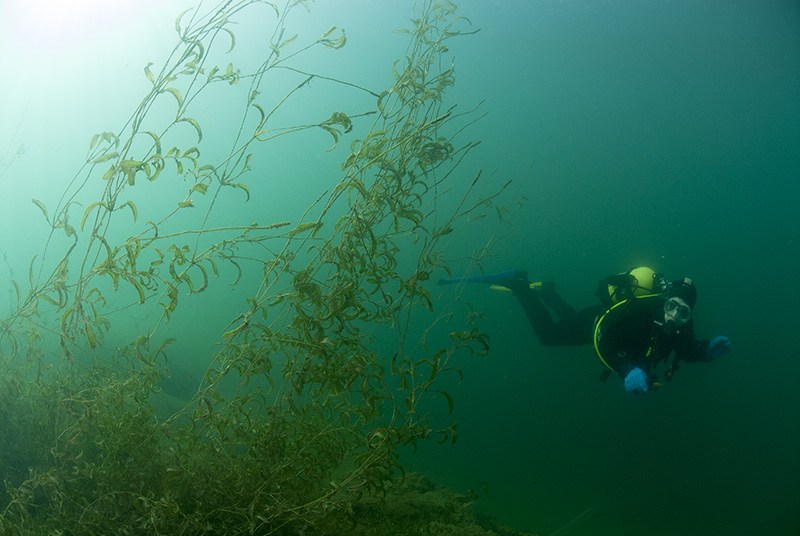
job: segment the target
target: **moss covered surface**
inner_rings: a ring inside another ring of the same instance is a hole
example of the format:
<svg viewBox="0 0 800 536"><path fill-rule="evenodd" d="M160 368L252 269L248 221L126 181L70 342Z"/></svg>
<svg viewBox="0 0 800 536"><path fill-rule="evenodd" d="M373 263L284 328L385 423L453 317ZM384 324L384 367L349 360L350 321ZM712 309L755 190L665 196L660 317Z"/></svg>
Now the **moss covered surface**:
<svg viewBox="0 0 800 536"><path fill-rule="evenodd" d="M537 536L531 533L524 533L500 524L493 518L476 510L473 506L474 502L473 498L437 485L426 476L419 473L409 473L389 487L384 498L367 499L358 504L353 512L356 525L351 533L356 536L381 536L385 535L404 536L420 535L443 536Z"/></svg>

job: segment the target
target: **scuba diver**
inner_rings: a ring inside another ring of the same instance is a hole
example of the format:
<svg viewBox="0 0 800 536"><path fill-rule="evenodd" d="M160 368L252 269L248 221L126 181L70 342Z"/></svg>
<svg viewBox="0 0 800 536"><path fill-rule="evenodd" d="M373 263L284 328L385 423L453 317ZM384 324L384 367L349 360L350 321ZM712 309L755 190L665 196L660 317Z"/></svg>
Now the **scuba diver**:
<svg viewBox="0 0 800 536"><path fill-rule="evenodd" d="M596 294L602 303L576 311L558 295L552 282L529 282L526 271L511 271L485 276L440 280L439 285L463 282L492 283L493 288L510 290L517 299L540 342L546 346L569 346L593 344L598 357L606 369L601 377L604 382L613 370L623 379L626 391L641 395L660 386L656 367L665 363L665 380L670 382L680 362L709 362L731 352L730 338L720 336L710 340L697 340L694 333L692 313L698 293L692 280L686 277L670 282L662 275L646 267L640 267L602 279Z"/></svg>

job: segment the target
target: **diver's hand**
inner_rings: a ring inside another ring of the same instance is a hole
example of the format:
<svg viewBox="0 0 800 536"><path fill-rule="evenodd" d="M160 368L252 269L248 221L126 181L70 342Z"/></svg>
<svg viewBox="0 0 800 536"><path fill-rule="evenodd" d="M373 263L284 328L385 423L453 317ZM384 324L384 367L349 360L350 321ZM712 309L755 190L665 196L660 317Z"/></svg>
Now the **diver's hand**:
<svg viewBox="0 0 800 536"><path fill-rule="evenodd" d="M640 368L636 367L629 372L625 377L624 382L626 391L639 395L643 395L648 391L647 376L645 372Z"/></svg>
<svg viewBox="0 0 800 536"><path fill-rule="evenodd" d="M708 362L723 356L731 351L731 342L728 337L718 336L710 341L706 353Z"/></svg>

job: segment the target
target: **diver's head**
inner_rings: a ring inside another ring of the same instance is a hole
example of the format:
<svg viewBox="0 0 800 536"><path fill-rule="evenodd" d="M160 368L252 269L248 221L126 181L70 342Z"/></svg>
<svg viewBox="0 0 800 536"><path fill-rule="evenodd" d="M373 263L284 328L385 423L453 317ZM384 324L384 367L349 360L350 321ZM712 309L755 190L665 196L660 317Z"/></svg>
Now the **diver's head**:
<svg viewBox="0 0 800 536"><path fill-rule="evenodd" d="M666 325L677 326L675 327L684 325L690 321L693 307L695 306L697 297L697 291L691 279L687 278L683 278L672 282L667 293L667 298L664 304L664 319Z"/></svg>

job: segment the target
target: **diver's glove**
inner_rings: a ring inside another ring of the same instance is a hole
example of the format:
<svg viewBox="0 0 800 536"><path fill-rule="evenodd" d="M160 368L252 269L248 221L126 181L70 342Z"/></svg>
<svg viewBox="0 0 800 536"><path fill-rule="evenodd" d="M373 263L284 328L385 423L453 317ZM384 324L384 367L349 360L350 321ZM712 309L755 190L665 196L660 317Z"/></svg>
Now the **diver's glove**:
<svg viewBox="0 0 800 536"><path fill-rule="evenodd" d="M625 377L624 382L626 391L631 392L634 394L644 394L648 391L647 376L645 372L640 368L636 367L629 372Z"/></svg>
<svg viewBox="0 0 800 536"><path fill-rule="evenodd" d="M708 361L712 361L730 352L731 350L731 342L728 337L718 336L711 340L708 345L706 353Z"/></svg>

